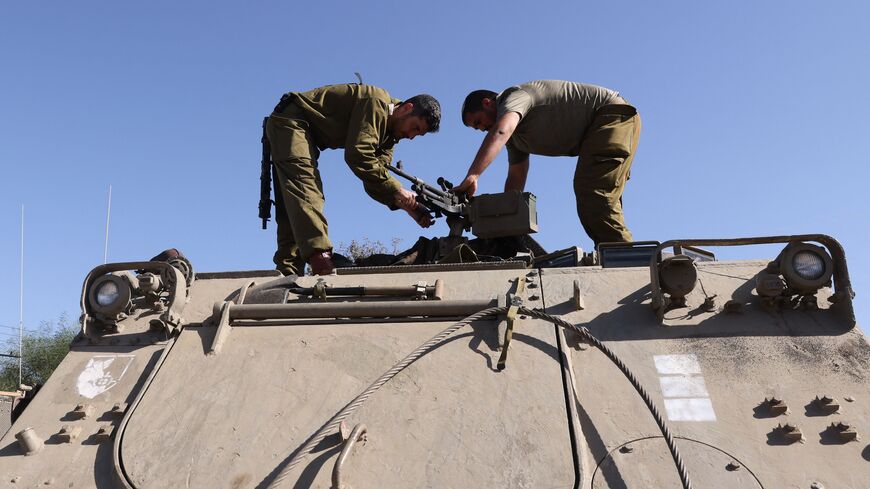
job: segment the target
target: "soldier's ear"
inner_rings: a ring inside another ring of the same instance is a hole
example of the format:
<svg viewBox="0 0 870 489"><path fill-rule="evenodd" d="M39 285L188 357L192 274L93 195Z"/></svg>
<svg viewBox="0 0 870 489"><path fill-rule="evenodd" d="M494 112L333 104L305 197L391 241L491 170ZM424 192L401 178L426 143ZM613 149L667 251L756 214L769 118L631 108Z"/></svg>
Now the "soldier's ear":
<svg viewBox="0 0 870 489"><path fill-rule="evenodd" d="M394 115L399 116L404 116L411 113L413 109L413 103L405 102L398 106L394 111Z"/></svg>
<svg viewBox="0 0 870 489"><path fill-rule="evenodd" d="M482 106L485 108L489 109L493 107L495 103L493 99L485 97L481 101Z"/></svg>

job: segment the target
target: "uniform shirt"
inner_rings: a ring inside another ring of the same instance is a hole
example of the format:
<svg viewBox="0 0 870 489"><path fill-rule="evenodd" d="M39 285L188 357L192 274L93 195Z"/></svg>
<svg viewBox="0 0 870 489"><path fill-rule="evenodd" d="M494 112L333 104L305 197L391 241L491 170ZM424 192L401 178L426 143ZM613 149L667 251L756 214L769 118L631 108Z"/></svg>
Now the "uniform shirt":
<svg viewBox="0 0 870 489"><path fill-rule="evenodd" d="M598 86L558 80L540 80L526 83L506 89L496 97L498 118L510 112L516 112L521 118L507 145L509 164L515 164L524 161L532 154L548 156L579 156L580 143L587 126L591 123L597 109L614 101L619 96L618 92Z"/></svg>
<svg viewBox="0 0 870 489"><path fill-rule="evenodd" d="M303 113L318 149L345 149L345 161L355 175L363 181L365 192L378 201L394 209L394 195L402 185L391 175L384 165L392 161L393 147L396 142L387 130L387 120L398 100L394 99L383 89L369 85L352 84L326 86L309 91L288 94Z"/></svg>

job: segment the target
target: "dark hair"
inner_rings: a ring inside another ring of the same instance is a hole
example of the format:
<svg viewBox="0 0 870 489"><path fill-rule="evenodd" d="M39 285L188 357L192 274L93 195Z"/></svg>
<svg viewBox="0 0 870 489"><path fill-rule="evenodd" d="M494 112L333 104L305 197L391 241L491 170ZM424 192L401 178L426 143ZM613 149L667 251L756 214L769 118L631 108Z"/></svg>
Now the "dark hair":
<svg viewBox="0 0 870 489"><path fill-rule="evenodd" d="M462 122L465 123L465 118L467 114L480 111L484 108L482 102L484 98L488 98L492 100L496 100L497 93L490 90L480 89L482 90L476 90L470 93L465 99L462 106L461 114Z"/></svg>
<svg viewBox="0 0 870 489"><path fill-rule="evenodd" d="M400 105L407 103L411 103L413 107L411 115L421 117L425 120L428 126L428 133L437 133L440 127L441 111L440 103L433 96L426 94L420 94L403 101Z"/></svg>

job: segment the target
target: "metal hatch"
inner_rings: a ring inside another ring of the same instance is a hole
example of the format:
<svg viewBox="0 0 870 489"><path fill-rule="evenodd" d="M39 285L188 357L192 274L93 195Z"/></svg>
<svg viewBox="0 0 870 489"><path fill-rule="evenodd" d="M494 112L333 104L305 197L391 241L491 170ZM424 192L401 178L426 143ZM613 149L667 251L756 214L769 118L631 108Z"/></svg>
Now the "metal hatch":
<svg viewBox="0 0 870 489"><path fill-rule="evenodd" d="M308 320L234 327L217 355L206 355L216 329L211 326L186 328L128 423L121 440L122 464L129 479L139 488L210 487L267 487L289 455L343 406L401 358L455 320L418 320ZM391 487L576 487L575 468L557 338L552 325L524 319L512 342L507 368L499 372L494 368L498 353L497 321L484 321L461 330L386 384L348 422L350 427L364 423L368 430L366 443L358 443L341 468L346 483L355 489ZM373 285L444 281L444 299L488 298L506 292L526 271L504 270L483 273L468 271L327 277L335 286ZM282 487L331 487L330 477L342 445L337 434L328 437Z"/></svg>

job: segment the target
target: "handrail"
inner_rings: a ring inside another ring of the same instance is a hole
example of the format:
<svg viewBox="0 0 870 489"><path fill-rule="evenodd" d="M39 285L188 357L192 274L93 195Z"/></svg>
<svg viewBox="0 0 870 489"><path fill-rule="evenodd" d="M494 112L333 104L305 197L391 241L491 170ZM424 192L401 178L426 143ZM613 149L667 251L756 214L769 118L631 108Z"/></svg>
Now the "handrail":
<svg viewBox="0 0 870 489"><path fill-rule="evenodd" d="M215 318L219 318L216 331L208 355L215 355L219 353L232 328L232 322L236 320L303 319L328 318L393 318L416 317L445 317L466 316L480 310L497 305L498 299L471 299L467 300L392 301L370 302L335 302L264 304L243 304L237 305L231 302L219 302L214 305Z"/></svg>

